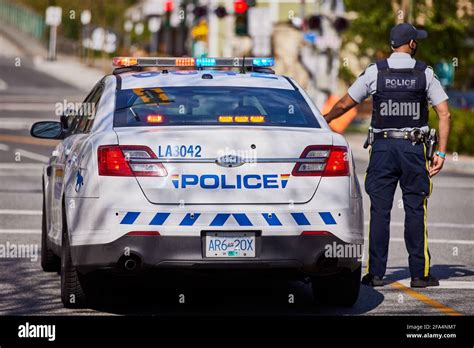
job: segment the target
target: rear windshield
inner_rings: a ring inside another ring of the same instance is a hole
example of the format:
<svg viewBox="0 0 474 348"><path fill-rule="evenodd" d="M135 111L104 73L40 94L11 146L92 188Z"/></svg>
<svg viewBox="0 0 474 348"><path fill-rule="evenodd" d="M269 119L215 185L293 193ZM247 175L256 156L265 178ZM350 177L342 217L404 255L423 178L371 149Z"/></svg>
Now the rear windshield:
<svg viewBox="0 0 474 348"><path fill-rule="evenodd" d="M116 106L114 118L114 127L199 125L245 125L268 126L303 127L320 128L315 116L299 91L270 88L226 87L164 87L160 88L142 88L117 91Z"/></svg>

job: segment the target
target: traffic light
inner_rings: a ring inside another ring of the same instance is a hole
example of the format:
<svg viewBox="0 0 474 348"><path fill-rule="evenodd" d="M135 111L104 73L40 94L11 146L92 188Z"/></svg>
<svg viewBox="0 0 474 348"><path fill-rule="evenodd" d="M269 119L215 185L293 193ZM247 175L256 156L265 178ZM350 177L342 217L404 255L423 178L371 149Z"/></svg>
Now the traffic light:
<svg viewBox="0 0 474 348"><path fill-rule="evenodd" d="M309 29L313 30L317 30L321 29L321 16L317 15L312 15L314 16L310 16L307 21L308 27Z"/></svg>
<svg viewBox="0 0 474 348"><path fill-rule="evenodd" d="M205 6L198 6L194 8L193 13L196 19L197 20L202 17L205 17L207 14L207 7Z"/></svg>
<svg viewBox="0 0 474 348"><path fill-rule="evenodd" d="M345 31L348 28L349 24L348 20L346 18L342 17L337 17L334 21L334 27L338 33Z"/></svg>
<svg viewBox="0 0 474 348"><path fill-rule="evenodd" d="M226 8L223 6L218 6L214 11L217 17L219 18L223 18L227 16L228 14Z"/></svg>
<svg viewBox="0 0 474 348"><path fill-rule="evenodd" d="M235 34L238 36L244 36L248 34L248 20L247 15L248 7L247 1L243 0L235 0L234 3L235 25Z"/></svg>

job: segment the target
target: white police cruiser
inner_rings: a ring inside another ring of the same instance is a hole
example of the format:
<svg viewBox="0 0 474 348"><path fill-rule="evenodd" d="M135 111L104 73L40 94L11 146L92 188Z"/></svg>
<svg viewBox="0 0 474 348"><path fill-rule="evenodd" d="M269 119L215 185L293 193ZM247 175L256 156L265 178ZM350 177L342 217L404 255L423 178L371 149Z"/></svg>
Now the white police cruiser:
<svg viewBox="0 0 474 348"><path fill-rule="evenodd" d="M273 74L273 58L142 58L114 57L115 71L98 82L86 98L81 108L55 122L37 122L30 132L35 137L61 139L44 171L43 190L42 268L46 271L61 271L61 299L66 307L84 306L94 283L90 281L93 271L110 270L133 273L148 269L241 269L272 270L281 275L289 273L312 281L316 299L350 306L358 299L361 263L357 255L336 252L334 248L363 245L363 222L362 201L351 152L343 136L333 133L306 93L290 78Z"/></svg>

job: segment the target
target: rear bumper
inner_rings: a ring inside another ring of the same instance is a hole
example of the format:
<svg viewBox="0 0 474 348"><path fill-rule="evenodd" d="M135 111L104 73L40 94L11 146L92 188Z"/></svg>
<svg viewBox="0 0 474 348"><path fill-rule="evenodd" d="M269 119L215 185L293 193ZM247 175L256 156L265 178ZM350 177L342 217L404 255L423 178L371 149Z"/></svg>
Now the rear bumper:
<svg viewBox="0 0 474 348"><path fill-rule="evenodd" d="M361 250L362 246L358 244L349 244L332 235L312 236L263 236L256 234L256 258L207 258L203 256L204 235L197 237L183 236L124 236L111 243L71 246L71 253L73 264L83 273L104 269L126 271L123 266L126 259L131 256L138 260L139 266L137 270L174 268L185 269L262 269L285 269L309 275L336 273L345 269L355 270L360 264L360 259L353 254L328 255L327 250L328 246L334 250L334 246L349 246L354 250Z"/></svg>

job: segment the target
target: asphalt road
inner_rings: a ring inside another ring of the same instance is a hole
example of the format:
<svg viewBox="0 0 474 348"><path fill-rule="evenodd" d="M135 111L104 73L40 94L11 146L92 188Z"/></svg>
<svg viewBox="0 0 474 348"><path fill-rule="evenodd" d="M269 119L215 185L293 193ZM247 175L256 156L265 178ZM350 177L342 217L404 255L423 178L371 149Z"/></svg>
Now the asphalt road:
<svg viewBox="0 0 474 348"><path fill-rule="evenodd" d="M109 300L104 304L90 309L78 310L64 309L60 301L60 280L58 274L41 272L39 258L41 215L41 167L52 151L52 145L29 137L29 126L37 120L57 118L54 113L57 102L81 100L85 94L57 80L33 70L26 59L20 67L14 67L14 58L0 58L0 246L10 244L27 244L38 248L38 258L0 258L0 315L36 315L68 314L72 315L117 314L191 315L202 314L269 314L330 315L339 314L372 315L474 314L474 176L441 174L434 178L434 190L429 202L429 216L428 221L433 273L441 279L441 287L411 292L402 284L407 285L409 277L407 255L403 240L403 210L398 203L401 197L398 189L392 214L392 230L387 279L389 284L382 288L373 289L362 285L359 300L353 308L321 307L313 305L310 286L301 282L285 282L267 279L238 280L227 282L182 278L162 284L160 277L143 281L118 280L103 289ZM367 161L358 161L357 171L362 184ZM364 196L365 216L368 221L368 198ZM288 304L289 293L294 295L296 304ZM180 294L184 294L186 301L183 305L178 302Z"/></svg>

